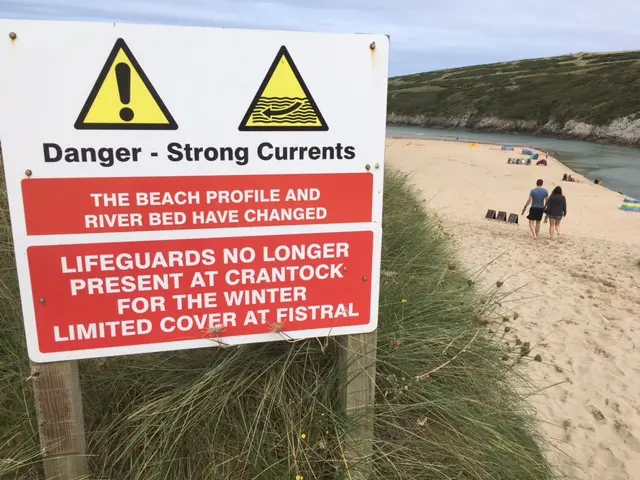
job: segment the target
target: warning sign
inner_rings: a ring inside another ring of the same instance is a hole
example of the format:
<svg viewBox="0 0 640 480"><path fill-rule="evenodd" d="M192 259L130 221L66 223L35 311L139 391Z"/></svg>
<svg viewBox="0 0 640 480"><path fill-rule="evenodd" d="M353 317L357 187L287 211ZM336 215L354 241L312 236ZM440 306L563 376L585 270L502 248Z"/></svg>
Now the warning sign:
<svg viewBox="0 0 640 480"><path fill-rule="evenodd" d="M389 44L387 35L310 33L88 22L65 22L0 19L0 32L16 32L16 37L0 43L0 136L27 351L32 362L42 363L263 342L288 341L372 332L377 328L381 261Z"/></svg>
<svg viewBox="0 0 640 480"><path fill-rule="evenodd" d="M214 177L149 177L138 179L118 178L24 179L22 184L27 235L75 234L169 230L213 229L270 226L361 223L372 222L373 175L369 173L345 174L280 175L276 176L255 175Z"/></svg>
<svg viewBox="0 0 640 480"><path fill-rule="evenodd" d="M119 38L116 42L103 67L75 124L75 129L100 129L115 130L119 129L138 130L176 130L178 126L142 68L123 39Z"/></svg>
<svg viewBox="0 0 640 480"><path fill-rule="evenodd" d="M267 131L285 131L310 130L327 131L328 127L319 109L286 47L282 46L276 56L243 119L239 127L240 131L258 130Z"/></svg>
<svg viewBox="0 0 640 480"><path fill-rule="evenodd" d="M34 291L31 300L35 312L40 352L50 355L81 354L95 355L94 350L109 349L112 353L125 354L149 350L149 345L155 345L154 350L175 349L174 342L181 342L183 348L233 345L272 340L288 340L308 336L304 332L314 331L315 336L325 336L333 330L371 330L372 262L373 232L360 231L334 233L139 242L40 246L27 249Z"/></svg>

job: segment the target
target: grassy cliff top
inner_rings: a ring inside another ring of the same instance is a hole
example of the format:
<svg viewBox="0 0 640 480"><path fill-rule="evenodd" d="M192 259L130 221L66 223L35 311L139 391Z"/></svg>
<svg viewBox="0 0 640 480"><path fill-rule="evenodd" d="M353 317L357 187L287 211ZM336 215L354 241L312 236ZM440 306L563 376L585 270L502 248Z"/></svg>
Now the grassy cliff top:
<svg viewBox="0 0 640 480"><path fill-rule="evenodd" d="M532 120L542 125L551 119L562 123L571 119L602 126L616 118L640 114L640 51L614 53L581 53L548 58L534 59L442 70L391 78L389 84L388 111L398 114L436 116L459 116L470 114L477 118L490 116L513 120Z"/></svg>

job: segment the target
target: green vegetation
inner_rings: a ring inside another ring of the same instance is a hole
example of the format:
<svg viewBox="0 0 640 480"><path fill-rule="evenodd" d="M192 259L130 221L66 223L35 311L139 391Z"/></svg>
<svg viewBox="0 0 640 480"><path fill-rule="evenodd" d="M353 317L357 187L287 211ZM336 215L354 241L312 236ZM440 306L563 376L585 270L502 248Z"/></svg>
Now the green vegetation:
<svg viewBox="0 0 640 480"><path fill-rule="evenodd" d="M490 306L503 295L499 285L487 296L478 295L473 284L453 262L449 239L435 216L428 215L402 175L388 173L385 186L384 243L378 358L375 459L375 478L383 480L404 479L462 479L544 480L554 478L542 452L531 412L516 389L519 367L525 363L518 352L508 350L482 326L493 316ZM199 480L235 479L293 480L298 474L306 480L335 480L343 470L341 450L347 429L336 405L339 376L336 364L337 343L332 339L315 339L293 343L287 342L126 357L80 363L87 433L94 478L117 480ZM0 316L0 478L40 479L37 432L27 358L22 329L5 196L0 204L3 277Z"/></svg>
<svg viewBox="0 0 640 480"><path fill-rule="evenodd" d="M550 120L562 123L572 119L595 125L606 125L615 119L640 114L640 51L607 54L579 54L539 59L526 60L437 71L392 78L389 83L388 112L402 115L423 115L431 118L441 116L449 117L471 115L471 121L485 117L496 117L507 120L533 121L542 126Z"/></svg>

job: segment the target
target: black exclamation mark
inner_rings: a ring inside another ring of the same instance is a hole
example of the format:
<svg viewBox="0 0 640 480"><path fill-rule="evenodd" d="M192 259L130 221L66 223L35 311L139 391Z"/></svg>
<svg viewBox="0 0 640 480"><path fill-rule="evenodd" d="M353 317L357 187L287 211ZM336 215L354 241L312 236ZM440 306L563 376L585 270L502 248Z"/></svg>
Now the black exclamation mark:
<svg viewBox="0 0 640 480"><path fill-rule="evenodd" d="M122 104L127 105L130 103L131 97L131 71L130 66L125 63L118 63L115 68L117 80L119 95ZM123 121L130 122L134 117L134 113L132 109L128 107L123 107L120 111L120 117Z"/></svg>

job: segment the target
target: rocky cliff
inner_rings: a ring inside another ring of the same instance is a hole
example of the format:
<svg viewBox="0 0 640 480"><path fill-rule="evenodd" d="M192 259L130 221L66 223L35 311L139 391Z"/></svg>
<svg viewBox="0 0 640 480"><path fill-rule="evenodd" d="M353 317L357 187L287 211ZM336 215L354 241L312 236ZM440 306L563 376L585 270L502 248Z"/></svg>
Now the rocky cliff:
<svg viewBox="0 0 640 480"><path fill-rule="evenodd" d="M515 132L539 135L544 135L581 140L585 140L634 146L640 146L640 118L635 118L635 115L615 119L608 124L603 126L592 125L587 123L571 120L562 123L551 121L541 124L532 120L509 120L496 117L478 117L470 114L462 116L432 116L399 114L391 112L387 117L388 124L426 127L453 128L498 132Z"/></svg>

